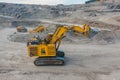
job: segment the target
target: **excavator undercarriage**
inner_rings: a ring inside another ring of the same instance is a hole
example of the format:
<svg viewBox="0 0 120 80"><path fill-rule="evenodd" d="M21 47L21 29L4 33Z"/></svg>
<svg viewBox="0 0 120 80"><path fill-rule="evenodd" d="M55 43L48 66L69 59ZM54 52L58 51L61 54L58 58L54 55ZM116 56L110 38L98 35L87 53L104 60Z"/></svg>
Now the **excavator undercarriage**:
<svg viewBox="0 0 120 80"><path fill-rule="evenodd" d="M64 65L64 57L51 57L43 58L39 57L35 59L34 63L36 66L40 66L53 65Z"/></svg>
<svg viewBox="0 0 120 80"><path fill-rule="evenodd" d="M40 66L51 65L64 65L65 61L64 63L65 59L64 58L65 55L63 51L57 51L57 56L53 57L39 57L35 59L34 63L36 66Z"/></svg>

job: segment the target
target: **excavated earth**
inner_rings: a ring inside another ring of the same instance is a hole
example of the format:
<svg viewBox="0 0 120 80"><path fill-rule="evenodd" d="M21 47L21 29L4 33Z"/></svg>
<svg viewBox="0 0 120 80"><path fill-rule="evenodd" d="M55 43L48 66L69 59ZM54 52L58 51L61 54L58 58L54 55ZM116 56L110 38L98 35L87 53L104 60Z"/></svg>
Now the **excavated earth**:
<svg viewBox="0 0 120 80"><path fill-rule="evenodd" d="M119 41L120 37L119 32L120 34L120 30L115 30L100 28L96 27L95 29L99 30L97 31L99 32L95 35L89 38L85 38L80 32L80 34L78 33L77 35L72 32L70 32L70 31L65 34L66 37L63 39L63 43L76 43L87 44L85 43L90 44L101 44L99 45L104 44L108 44L117 43ZM47 36L48 33L54 33L55 29L56 31L57 26L55 25L47 25L46 27L46 31L44 32L30 34L29 32L20 33L22 32L16 32L16 31L11 33L11 34L8 35L7 39L13 42L17 42L26 43L33 37L37 37L38 36L42 39ZM26 29L31 30L35 28L33 28L29 29L29 27Z"/></svg>

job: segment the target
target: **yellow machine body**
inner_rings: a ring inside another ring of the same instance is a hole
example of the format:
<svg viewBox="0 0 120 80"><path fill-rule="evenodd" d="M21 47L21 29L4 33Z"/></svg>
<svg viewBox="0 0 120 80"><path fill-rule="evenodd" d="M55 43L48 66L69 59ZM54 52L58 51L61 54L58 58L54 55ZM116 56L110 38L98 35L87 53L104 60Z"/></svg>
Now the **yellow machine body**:
<svg viewBox="0 0 120 80"><path fill-rule="evenodd" d="M52 57L56 56L56 49L55 44L41 44L39 45L29 45L28 48L28 54L31 58L32 56L39 57L37 56L42 57Z"/></svg>
<svg viewBox="0 0 120 80"><path fill-rule="evenodd" d="M44 31L46 31L46 28L42 26L39 26L34 29L29 31L29 33L36 33Z"/></svg>

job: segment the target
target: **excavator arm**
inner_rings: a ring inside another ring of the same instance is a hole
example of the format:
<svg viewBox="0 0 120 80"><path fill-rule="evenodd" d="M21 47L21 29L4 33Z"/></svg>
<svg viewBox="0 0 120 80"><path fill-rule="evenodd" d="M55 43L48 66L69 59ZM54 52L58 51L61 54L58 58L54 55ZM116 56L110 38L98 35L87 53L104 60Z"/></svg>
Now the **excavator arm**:
<svg viewBox="0 0 120 80"><path fill-rule="evenodd" d="M65 26L58 26L58 27L54 33L51 38L50 43L56 43L58 41L63 39L66 32L70 30L81 33L83 33L84 36L87 37L91 28L86 24L85 23L82 27L78 26L71 26L73 27Z"/></svg>
<svg viewBox="0 0 120 80"><path fill-rule="evenodd" d="M50 43L54 44L55 43L64 37L64 34L69 30L67 26L58 26L58 27L51 38Z"/></svg>
<svg viewBox="0 0 120 80"><path fill-rule="evenodd" d="M29 33L37 33L41 31L45 31L46 29L46 28L42 26L38 26L38 27L34 29L29 31Z"/></svg>
<svg viewBox="0 0 120 80"><path fill-rule="evenodd" d="M89 32L91 28L86 24L85 23L82 27L78 26L71 26L73 27L66 26L61 26L63 25L58 26L54 33L48 36L50 37L47 37L47 40L49 44L55 44L56 45L56 49L57 51L59 47L63 38L64 38L66 33L70 30L81 33L86 37L88 37Z"/></svg>
<svg viewBox="0 0 120 80"><path fill-rule="evenodd" d="M72 30L76 32L83 33L84 36L87 37L88 37L88 35L91 29L89 25L85 24L81 27L79 26L75 26L71 27L71 31Z"/></svg>

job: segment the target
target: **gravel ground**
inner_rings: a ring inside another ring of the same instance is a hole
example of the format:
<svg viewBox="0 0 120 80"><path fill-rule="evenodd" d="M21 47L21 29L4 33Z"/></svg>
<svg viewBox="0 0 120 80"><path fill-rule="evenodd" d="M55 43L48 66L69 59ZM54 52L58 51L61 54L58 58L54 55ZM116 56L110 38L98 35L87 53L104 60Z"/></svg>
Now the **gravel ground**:
<svg viewBox="0 0 120 80"><path fill-rule="evenodd" d="M0 43L0 80L62 80L68 80L66 79L72 80L76 80L74 79L81 80L120 80L120 53L119 55L120 49L117 49L120 47L120 43L104 45L83 44L79 43L80 44L74 44L68 43L70 44L65 44L65 43L61 45L60 49L64 50L66 54L66 65L64 66L43 66L37 67L33 65L34 58L29 58L27 54L26 44L24 43L17 43L11 42L7 40L7 36L15 31L15 28L7 28L0 30L0 38L1 36Z"/></svg>

